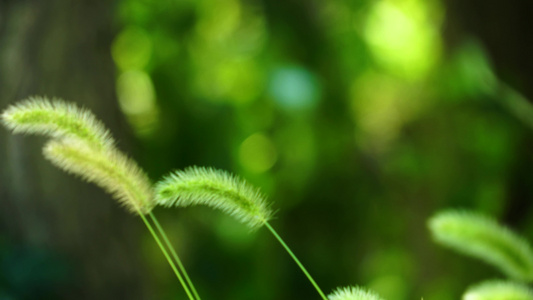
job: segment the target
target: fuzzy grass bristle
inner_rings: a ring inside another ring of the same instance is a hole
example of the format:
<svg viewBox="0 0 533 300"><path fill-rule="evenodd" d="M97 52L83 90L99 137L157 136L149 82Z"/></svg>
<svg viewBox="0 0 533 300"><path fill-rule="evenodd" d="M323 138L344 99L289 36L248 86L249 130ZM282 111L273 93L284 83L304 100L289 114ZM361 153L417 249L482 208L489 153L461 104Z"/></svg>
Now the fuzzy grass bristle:
<svg viewBox="0 0 533 300"><path fill-rule="evenodd" d="M501 299L510 300L533 300L533 290L529 286L514 282L498 280L493 280L491 281L486 281L471 287L464 293L462 300L503 300Z"/></svg>
<svg viewBox="0 0 533 300"><path fill-rule="evenodd" d="M351 287L346 287L338 288L329 295L328 296L328 300L382 300L382 298L375 293L359 287L349 286Z"/></svg>
<svg viewBox="0 0 533 300"><path fill-rule="evenodd" d="M89 111L72 104L56 99L51 101L43 97L32 97L27 100L10 106L2 113L1 118L4 125L15 133L27 133L47 135L56 138L68 137L73 138L78 138L85 141L90 145L99 148L108 148L112 146L114 142L109 132L101 122Z"/></svg>
<svg viewBox="0 0 533 300"><path fill-rule="evenodd" d="M475 213L463 211L446 211L437 214L429 220L429 227L436 242L442 245L450 248L467 255L478 258L497 267L511 278L522 281L533 281L533 252L529 244L523 239L507 228L500 225L486 216Z"/></svg>
<svg viewBox="0 0 533 300"><path fill-rule="evenodd" d="M84 142L74 139L61 139L59 140L52 140L47 143L43 150L44 156L59 168L65 171L79 176L88 182L92 182L99 186L108 192L130 211L134 213L148 214L153 207L151 185L149 179L137 165L118 150L112 149L103 152L87 146Z"/></svg>
<svg viewBox="0 0 533 300"><path fill-rule="evenodd" d="M256 189L243 180L227 172L210 168L196 167L191 167L181 171L177 171L166 177L156 185L155 191L156 197L156 203L167 207L174 206L178 206L182 207L201 204L217 208L233 216L245 224L252 228L260 227L271 218L272 212L266 203L264 196Z"/></svg>

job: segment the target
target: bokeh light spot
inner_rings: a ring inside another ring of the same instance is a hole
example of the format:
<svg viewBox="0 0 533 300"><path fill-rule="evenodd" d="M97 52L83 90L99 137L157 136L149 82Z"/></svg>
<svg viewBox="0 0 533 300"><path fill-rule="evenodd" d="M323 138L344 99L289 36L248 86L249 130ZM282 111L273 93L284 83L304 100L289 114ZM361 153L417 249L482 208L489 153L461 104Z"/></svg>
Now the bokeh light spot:
<svg viewBox="0 0 533 300"><path fill-rule="evenodd" d="M140 114L146 111L151 110L155 107L155 94L151 79L150 79L149 75L144 72L136 71L130 71L122 74L117 81L117 92L121 109L127 114Z"/></svg>
<svg viewBox="0 0 533 300"><path fill-rule="evenodd" d="M121 70L142 69L147 65L151 57L152 51L152 43L149 36L142 28L132 27L124 30L116 37L112 45L112 56L116 64Z"/></svg>
<svg viewBox="0 0 533 300"><path fill-rule="evenodd" d="M372 148L381 149L388 147L389 144L396 136L402 123L402 104L401 91L399 83L390 78L374 74L368 74L355 81L352 90L353 97L352 108L353 118L357 125L361 135L359 138L364 144L370 143Z"/></svg>
<svg viewBox="0 0 533 300"><path fill-rule="evenodd" d="M122 73L117 80L117 94L120 106L122 110L136 129L137 132L141 134L148 133L154 128L157 121L158 113L158 109L155 102L155 91L151 79L147 73L139 71L130 71Z"/></svg>
<svg viewBox="0 0 533 300"><path fill-rule="evenodd" d="M372 281L368 285L370 289L377 292L378 294L386 299L407 299L406 295L408 294L408 288L405 281L402 277L398 276L385 275L377 278Z"/></svg>
<svg viewBox="0 0 533 300"><path fill-rule="evenodd" d="M240 2L235 0L221 0L212 2L208 1L203 3L200 11L202 16L201 20L198 24L197 31L198 29L199 34L207 40L223 40L233 33L234 30L238 27L241 17L241 9Z"/></svg>
<svg viewBox="0 0 533 300"><path fill-rule="evenodd" d="M315 107L319 100L320 96L320 90L319 83L316 77L308 71L299 67L285 67L277 70L273 73L269 88L269 91L272 97L280 107L286 110L300 110Z"/></svg>
<svg viewBox="0 0 533 300"><path fill-rule="evenodd" d="M390 1L384 0L376 3L369 13L365 28L364 36L376 60L394 74L409 79L417 79L423 77L437 63L441 50L441 45L438 21L432 20L431 11L427 4L420 1Z"/></svg>
<svg viewBox="0 0 533 300"><path fill-rule="evenodd" d="M357 124L358 137L358 142L365 148L369 148L375 151L382 152L388 149L396 139L400 133L404 125L415 119L430 107L432 102L428 100L427 96L418 89L416 85L411 85L407 84L402 80L395 77L373 72L368 72L355 80L351 88L352 100L351 104L353 121Z"/></svg>
<svg viewBox="0 0 533 300"><path fill-rule="evenodd" d="M277 152L275 147L271 140L263 134L259 133L255 133L244 140L239 149L239 157L241 165L247 170L254 173L261 173L267 171L273 166L277 159Z"/></svg>

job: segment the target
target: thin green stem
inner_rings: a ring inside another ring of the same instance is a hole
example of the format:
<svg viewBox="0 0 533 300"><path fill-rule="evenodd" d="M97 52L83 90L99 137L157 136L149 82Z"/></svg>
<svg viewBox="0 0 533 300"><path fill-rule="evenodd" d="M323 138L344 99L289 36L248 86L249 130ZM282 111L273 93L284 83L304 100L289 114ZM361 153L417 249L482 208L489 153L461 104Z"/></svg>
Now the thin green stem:
<svg viewBox="0 0 533 300"><path fill-rule="evenodd" d="M201 300L200 296L198 294L183 265L174 248L170 242L165 232L155 216L150 211L149 215L151 219L155 225L167 247L170 251L172 256L177 263L180 270L183 274L188 284L197 300Z"/></svg>
<svg viewBox="0 0 533 300"><path fill-rule="evenodd" d="M320 288L305 268L294 254L283 240L277 233L270 225L268 222L264 222L265 225L272 233L285 249L293 259L307 277L312 284L324 300L328 300L327 298Z"/></svg>
<svg viewBox="0 0 533 300"><path fill-rule="evenodd" d="M142 213L139 213L140 216L148 229L152 235L157 244L163 253L168 262L185 290L190 300L195 300L186 284L181 275L178 271L174 263L169 255L167 251L162 244L159 238L151 225L146 218Z"/></svg>

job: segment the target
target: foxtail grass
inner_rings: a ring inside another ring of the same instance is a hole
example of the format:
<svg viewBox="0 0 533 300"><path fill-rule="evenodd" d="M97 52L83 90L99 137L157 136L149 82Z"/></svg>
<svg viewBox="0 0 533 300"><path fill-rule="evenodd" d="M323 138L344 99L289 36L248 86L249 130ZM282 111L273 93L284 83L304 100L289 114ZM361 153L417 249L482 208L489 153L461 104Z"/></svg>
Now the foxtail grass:
<svg viewBox="0 0 533 300"><path fill-rule="evenodd" d="M486 281L475 285L467 289L467 290L463 295L462 300L533 300L533 290L529 286L514 282L499 280L493 280L489 281Z"/></svg>
<svg viewBox="0 0 533 300"><path fill-rule="evenodd" d="M327 300L327 298L310 274L284 241L269 223L273 213L265 198L258 189L254 188L245 181L227 172L211 168L191 167L181 171L175 171L156 184L156 204L168 207L172 206L183 207L194 205L206 205L220 210L234 217L253 230L265 225L293 259L323 299Z"/></svg>
<svg viewBox="0 0 533 300"><path fill-rule="evenodd" d="M113 195L114 198L131 212L135 213L146 214L152 210L153 206L151 184L145 173L131 160L116 149L110 149L105 152L100 151L96 151L79 140L69 139L61 139L57 140L50 140L43 149L44 156L56 166L65 171L79 176L86 181L94 183Z"/></svg>
<svg viewBox="0 0 533 300"><path fill-rule="evenodd" d="M328 296L328 300L384 300L375 293L367 290L360 287L355 287L351 286L349 287L338 288L330 294Z"/></svg>
<svg viewBox="0 0 533 300"><path fill-rule="evenodd" d="M110 133L105 127L90 111L81 108L73 104L58 100L50 101L43 97L33 97L9 107L2 114L2 120L4 125L15 133L27 133L32 134L47 135L53 138L64 137L76 138L85 142L92 147L103 149L113 147L114 141Z"/></svg>
<svg viewBox="0 0 533 300"><path fill-rule="evenodd" d="M254 188L244 181L226 172L212 168L196 167L191 167L181 171L174 172L157 183L155 188L156 194L156 202L160 205L167 207L174 207L172 206L185 207L195 205L206 205L220 210L234 217L252 229L261 226L271 218L272 212L266 202L265 198L258 189Z"/></svg>
<svg viewBox="0 0 533 300"><path fill-rule="evenodd" d="M43 150L44 156L56 166L65 171L76 175L89 182L94 183L110 193L119 203L130 211L139 215L153 237L185 291L190 300L201 300L185 269L163 229L151 211L154 206L152 183L138 165L114 147L114 141L109 132L105 127L92 113L73 104L68 104L60 100L49 101L42 97L34 97L8 108L1 115L3 124L15 133L28 133L45 135L52 138L45 146ZM156 231L147 218L146 213L156 226ZM166 248L172 253L170 255ZM174 259L178 264L177 268Z"/></svg>
<svg viewBox="0 0 533 300"><path fill-rule="evenodd" d="M429 220L429 227L436 242L462 253L482 260L498 268L508 276L516 280L529 282L533 280L533 252L529 244L523 239L507 228L500 225L488 217L475 213L463 211L446 211L437 214Z"/></svg>

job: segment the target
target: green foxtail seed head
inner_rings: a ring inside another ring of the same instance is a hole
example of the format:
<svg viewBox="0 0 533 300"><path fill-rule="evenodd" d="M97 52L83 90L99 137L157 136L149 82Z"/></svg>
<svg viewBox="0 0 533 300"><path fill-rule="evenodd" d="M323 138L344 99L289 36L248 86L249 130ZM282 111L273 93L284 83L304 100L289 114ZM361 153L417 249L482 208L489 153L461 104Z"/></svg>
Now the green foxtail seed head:
<svg viewBox="0 0 533 300"><path fill-rule="evenodd" d="M96 184L114 196L118 201L132 212L145 214L150 212L153 206L152 201L152 193L150 181L141 169L131 160L114 148L110 148L105 151L99 151L76 139L62 139L58 140L51 140L44 147L43 152L45 157L58 167L69 173L75 174L88 181Z"/></svg>
<svg viewBox="0 0 533 300"><path fill-rule="evenodd" d="M484 216L474 213L462 211L445 211L437 214L429 220L429 227L436 242L470 256L476 257L485 261L499 268L511 278L522 281L529 281L533 280L533 252L529 244L523 239L508 229L499 225L494 221Z"/></svg>
<svg viewBox="0 0 533 300"><path fill-rule="evenodd" d="M471 287L466 291L461 300L529 300L533 300L533 292L530 287L515 282L496 280L486 281Z"/></svg>
<svg viewBox="0 0 533 300"><path fill-rule="evenodd" d="M158 183L155 189L156 199L156 203L167 207L172 206L179 206L183 207L193 205L202 204L219 209L235 217L252 228L255 228L262 225L271 218L272 213L261 193L243 180L236 177L227 172L210 168L196 167L191 167L181 171L177 171L171 174Z"/></svg>
<svg viewBox="0 0 533 300"><path fill-rule="evenodd" d="M90 145L100 149L112 147L114 143L112 138L109 132L98 119L97 120L91 112L80 108L73 104L68 104L60 100L56 100L50 101L42 97L32 97L27 100L9 107L3 112L1 117L3 124L15 133L31 133L48 135L55 138L63 137L76 138L85 141Z"/></svg>
<svg viewBox="0 0 533 300"><path fill-rule="evenodd" d="M364 289L360 287L356 287L350 286L352 287L348 287L338 288L327 296L329 300L382 300L382 298L373 292Z"/></svg>

